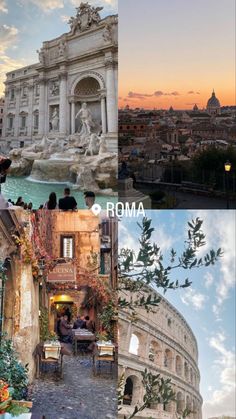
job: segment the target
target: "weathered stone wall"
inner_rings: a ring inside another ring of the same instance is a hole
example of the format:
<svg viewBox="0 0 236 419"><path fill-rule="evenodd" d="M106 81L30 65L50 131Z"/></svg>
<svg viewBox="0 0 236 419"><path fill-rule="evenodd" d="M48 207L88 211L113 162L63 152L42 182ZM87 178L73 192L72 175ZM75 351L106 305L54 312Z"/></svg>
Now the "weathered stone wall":
<svg viewBox="0 0 236 419"><path fill-rule="evenodd" d="M18 353L20 361L24 364L28 364L29 368L29 380L32 381L35 371L35 364L33 354L36 346L39 341L39 297L38 282L35 282L32 275L31 263L24 263L21 257L21 249L16 247L10 233L9 236L2 237L4 244L1 248L1 259L9 256L9 261L7 274L8 278L6 282L4 297L4 314L3 331L7 333L7 337L13 340L14 345ZM12 214L12 222L18 223L24 226L26 236L31 242L31 227L29 214L22 209Z"/></svg>
<svg viewBox="0 0 236 419"><path fill-rule="evenodd" d="M63 212L55 211L53 215L52 232L52 238L53 236L52 245L53 255L60 258L61 236L70 235L74 236L75 240L75 255L77 271L77 282L81 285L88 285L88 280L80 274L82 269L88 270L88 259L91 255L91 251L98 255L98 262L99 264L100 247L99 224L99 218L94 215L90 210L81 210L77 212Z"/></svg>

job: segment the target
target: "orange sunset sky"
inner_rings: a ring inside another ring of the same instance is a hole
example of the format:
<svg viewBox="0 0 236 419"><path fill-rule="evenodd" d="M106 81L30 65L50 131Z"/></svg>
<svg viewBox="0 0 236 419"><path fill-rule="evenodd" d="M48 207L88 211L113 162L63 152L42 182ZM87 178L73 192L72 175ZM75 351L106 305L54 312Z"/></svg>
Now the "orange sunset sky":
<svg viewBox="0 0 236 419"><path fill-rule="evenodd" d="M187 0L171 0L167 1L159 0L119 0L119 106L141 107L146 108L168 109L172 105L174 109L191 109L196 103L200 109L204 108L214 88L221 105L235 105L235 0L229 0L199 0L195 2Z"/></svg>

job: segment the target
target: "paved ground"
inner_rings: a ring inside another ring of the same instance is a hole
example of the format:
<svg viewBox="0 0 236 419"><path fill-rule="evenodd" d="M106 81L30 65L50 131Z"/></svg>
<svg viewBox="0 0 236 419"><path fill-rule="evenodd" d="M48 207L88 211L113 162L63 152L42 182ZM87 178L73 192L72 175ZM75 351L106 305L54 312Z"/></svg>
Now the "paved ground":
<svg viewBox="0 0 236 419"><path fill-rule="evenodd" d="M227 203L226 199L220 198L209 197L199 196L193 194L178 192L176 192L172 194L174 195L177 201L177 205L176 208L181 209L226 209L227 207ZM236 208L236 204L235 200L231 200L230 203L230 209L234 209Z"/></svg>
<svg viewBox="0 0 236 419"><path fill-rule="evenodd" d="M32 412L36 414L44 414L47 419L117 419L117 399L116 395L117 385L116 373L112 380L108 366L104 365L102 369L102 374L94 377L92 373L92 366L91 359L88 355L84 357L64 356L64 368L63 379L60 379L56 372L48 370L40 379L36 379L32 387L31 397L33 402L33 407Z"/></svg>

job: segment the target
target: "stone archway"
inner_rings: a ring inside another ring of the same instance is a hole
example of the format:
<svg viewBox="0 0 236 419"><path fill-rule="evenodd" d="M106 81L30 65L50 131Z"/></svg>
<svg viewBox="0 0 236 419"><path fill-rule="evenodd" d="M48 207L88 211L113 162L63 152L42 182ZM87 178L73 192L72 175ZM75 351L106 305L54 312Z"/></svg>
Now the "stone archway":
<svg viewBox="0 0 236 419"><path fill-rule="evenodd" d="M141 397L141 383L139 379L136 375L129 375L126 379L124 390L124 395L123 404L130 405L136 405L138 404Z"/></svg>
<svg viewBox="0 0 236 419"><path fill-rule="evenodd" d="M88 72L90 73L85 73L76 78L72 85L71 90L71 132L72 134L79 131L80 126L82 122L76 116L80 109L83 103L86 103L91 113L93 122L93 132L99 133L100 132L107 133L107 114L106 107L105 88L105 84L103 78L98 73L94 72Z"/></svg>
<svg viewBox="0 0 236 419"><path fill-rule="evenodd" d="M176 396L176 401L177 405L176 407L177 413L182 414L184 410L184 404L185 406L184 400L184 396L182 392L180 391L179 391Z"/></svg>

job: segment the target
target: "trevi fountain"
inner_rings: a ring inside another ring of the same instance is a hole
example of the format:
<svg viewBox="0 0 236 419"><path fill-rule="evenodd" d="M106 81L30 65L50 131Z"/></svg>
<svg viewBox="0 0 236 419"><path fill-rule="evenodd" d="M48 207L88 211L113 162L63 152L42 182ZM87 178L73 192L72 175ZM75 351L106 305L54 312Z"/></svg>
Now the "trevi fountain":
<svg viewBox="0 0 236 419"><path fill-rule="evenodd" d="M11 159L12 163L6 183L2 185L2 193L6 200L26 193L28 202L33 200L32 196L38 191L34 204L34 208L48 198L48 192L53 191L63 196L63 185L69 185L74 196L83 197L83 191L90 190L95 192L99 201L116 200L117 176L117 101L117 52L118 48L117 15L108 16L102 19L100 15L101 8L96 8L82 2L76 9L76 16L69 19L70 31L53 40L44 42L42 47L38 52L39 62L30 66L7 73L6 83L5 116L3 126L3 138L0 151Z"/></svg>

